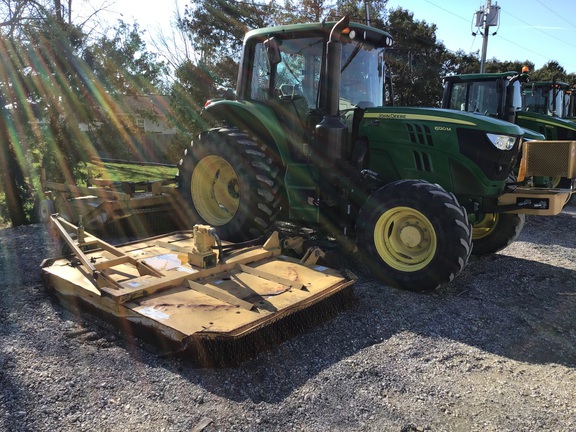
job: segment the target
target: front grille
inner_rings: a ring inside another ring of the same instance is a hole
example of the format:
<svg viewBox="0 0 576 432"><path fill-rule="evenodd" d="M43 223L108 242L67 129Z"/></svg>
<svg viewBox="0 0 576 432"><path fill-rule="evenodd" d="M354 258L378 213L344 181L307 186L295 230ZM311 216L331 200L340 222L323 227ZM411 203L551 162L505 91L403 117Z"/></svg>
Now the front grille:
<svg viewBox="0 0 576 432"><path fill-rule="evenodd" d="M432 134L430 129L427 125L413 124L406 124L406 125L411 141L415 144L419 144L424 145L433 146Z"/></svg>
<svg viewBox="0 0 576 432"><path fill-rule="evenodd" d="M430 172L432 171L431 166L431 162L429 154L424 152L413 151L413 154L416 168L420 171Z"/></svg>
<svg viewBox="0 0 576 432"><path fill-rule="evenodd" d="M525 148L523 157L526 158L526 176L539 176L562 177L572 178L576 177L576 141L529 141L524 144Z"/></svg>
<svg viewBox="0 0 576 432"><path fill-rule="evenodd" d="M511 150L505 151L497 149L489 140L484 131L471 129L459 128L457 131L458 140L460 152L474 162L482 171L489 180L494 181L503 181L507 179L512 170L517 158L518 152L519 140L517 140L514 146Z"/></svg>

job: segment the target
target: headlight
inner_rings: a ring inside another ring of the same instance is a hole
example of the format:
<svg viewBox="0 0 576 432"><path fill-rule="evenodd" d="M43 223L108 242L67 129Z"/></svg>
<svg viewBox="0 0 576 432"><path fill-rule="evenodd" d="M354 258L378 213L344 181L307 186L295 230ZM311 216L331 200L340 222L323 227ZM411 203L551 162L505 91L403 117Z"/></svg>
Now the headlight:
<svg viewBox="0 0 576 432"><path fill-rule="evenodd" d="M516 137L505 135L500 135L487 133L486 135L495 147L501 150L508 150L512 149L516 141Z"/></svg>

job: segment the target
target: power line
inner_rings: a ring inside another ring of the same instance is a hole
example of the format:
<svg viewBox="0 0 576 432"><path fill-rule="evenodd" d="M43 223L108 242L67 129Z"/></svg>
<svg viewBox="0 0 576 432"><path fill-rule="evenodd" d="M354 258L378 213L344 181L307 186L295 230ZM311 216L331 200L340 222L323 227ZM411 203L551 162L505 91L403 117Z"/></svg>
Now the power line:
<svg viewBox="0 0 576 432"><path fill-rule="evenodd" d="M469 21L469 20L459 15L455 14L455 13L428 0L424 0L428 3L434 6L459 18L468 23Z"/></svg>
<svg viewBox="0 0 576 432"><path fill-rule="evenodd" d="M529 52L537 56L548 60L548 61L552 60L547 56L545 56L528 48L527 48L509 40L504 37L500 35L499 34L499 38L507 42L508 43L513 45L521 49ZM566 63L561 66L565 65L576 69L576 65L568 64Z"/></svg>
<svg viewBox="0 0 576 432"><path fill-rule="evenodd" d="M552 38L569 46L576 49L576 45L571 44L569 43L564 40L554 36L544 31L540 28L536 27L533 25L519 18L508 12L504 11L507 15L509 15L519 21L540 32L551 38Z"/></svg>
<svg viewBox="0 0 576 432"><path fill-rule="evenodd" d="M539 3L544 7L561 19L573 27L576 27L576 25L572 22L568 20L564 17L553 10L544 3L539 0L535 0Z"/></svg>
<svg viewBox="0 0 576 432"><path fill-rule="evenodd" d="M569 45L571 47L576 48L576 46L569 43L552 35L513 15L508 12L504 11L506 13L521 22L539 31L547 36ZM503 37L499 33L499 38L519 48L545 59L550 60L550 58L517 43L511 41ZM469 22L469 20L445 8L440 6L433 2L429 0L424 0L428 3L440 9L445 11L458 18L467 22ZM536 0L552 12L558 16L560 16L550 8L543 4L540 0ZM576 69L576 65L567 64L565 65ZM569 23L573 26L575 24ZM565 20L562 16L561 18ZM473 40L472 44L475 42Z"/></svg>

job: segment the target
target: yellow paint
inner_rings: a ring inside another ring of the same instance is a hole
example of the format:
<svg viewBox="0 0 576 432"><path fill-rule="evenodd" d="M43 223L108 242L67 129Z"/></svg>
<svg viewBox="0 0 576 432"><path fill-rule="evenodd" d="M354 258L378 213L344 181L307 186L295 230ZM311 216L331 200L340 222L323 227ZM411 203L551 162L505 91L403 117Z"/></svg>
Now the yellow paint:
<svg viewBox="0 0 576 432"><path fill-rule="evenodd" d="M389 113L367 113L363 118L371 118L393 120L414 120L429 121L451 123L464 125L471 126L477 126L475 123L468 121L438 116L419 114L390 113Z"/></svg>

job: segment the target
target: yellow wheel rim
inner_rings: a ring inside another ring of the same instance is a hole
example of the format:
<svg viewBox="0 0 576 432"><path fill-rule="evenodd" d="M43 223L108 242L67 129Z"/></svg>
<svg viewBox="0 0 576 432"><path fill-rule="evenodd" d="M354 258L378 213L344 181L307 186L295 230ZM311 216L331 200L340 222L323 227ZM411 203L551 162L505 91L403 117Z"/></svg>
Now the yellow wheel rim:
<svg viewBox="0 0 576 432"><path fill-rule="evenodd" d="M489 235L493 230L498 223L499 219L499 214L494 214L485 214L475 222L472 225L472 239L474 240L483 238Z"/></svg>
<svg viewBox="0 0 576 432"><path fill-rule="evenodd" d="M199 215L209 224L215 226L222 226L229 222L235 215L239 205L239 187L237 174L229 163L219 156L208 156L199 161L191 176L191 183L190 187L193 203Z"/></svg>
<svg viewBox="0 0 576 432"><path fill-rule="evenodd" d="M397 207L383 213L376 223L374 230L374 241L376 249L382 260L395 269L405 272L412 272L420 270L426 267L434 257L437 247L437 238L434 228L426 216L413 208L405 207Z"/></svg>
<svg viewBox="0 0 576 432"><path fill-rule="evenodd" d="M562 179L562 177L553 177L551 183L552 181L552 188L558 188L559 185Z"/></svg>

